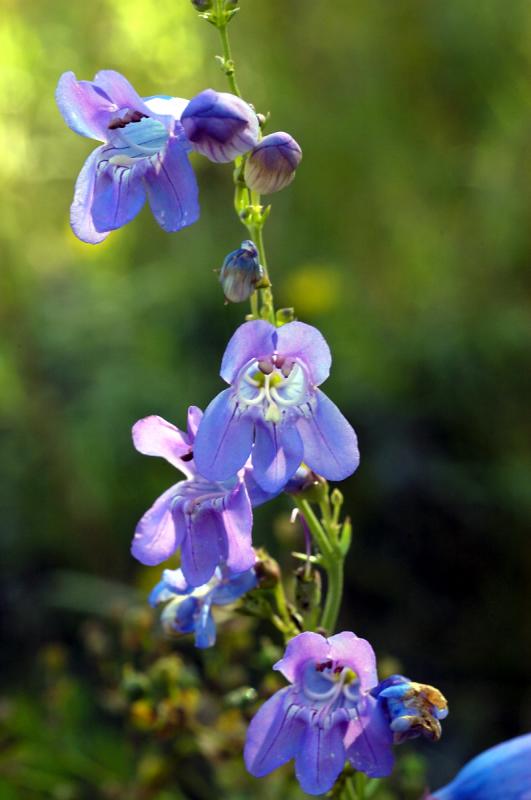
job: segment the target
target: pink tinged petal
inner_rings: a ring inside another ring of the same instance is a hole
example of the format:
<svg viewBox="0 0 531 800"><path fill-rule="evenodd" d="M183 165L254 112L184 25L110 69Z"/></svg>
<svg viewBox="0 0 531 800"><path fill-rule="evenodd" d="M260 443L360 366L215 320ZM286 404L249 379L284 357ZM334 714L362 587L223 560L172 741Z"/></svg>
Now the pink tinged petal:
<svg viewBox="0 0 531 800"><path fill-rule="evenodd" d="M178 506L171 508L178 489L179 483L169 489L155 501L154 505L144 514L137 526L133 540L131 550L133 556L142 563L146 565L157 565L172 556L181 543L185 532L184 518Z"/></svg>
<svg viewBox="0 0 531 800"><path fill-rule="evenodd" d="M73 72L66 72L60 77L56 91L55 96L58 107L67 125L78 134L93 139L98 139L104 142L108 141L108 124L117 108L112 99L100 88L88 81L78 81Z"/></svg>
<svg viewBox="0 0 531 800"><path fill-rule="evenodd" d="M250 416L241 413L233 398L231 389L227 389L214 398L204 412L194 444L194 459L199 473L210 480L225 480L234 476L246 462L252 447L254 425Z"/></svg>
<svg viewBox="0 0 531 800"><path fill-rule="evenodd" d="M188 436L181 431L177 427L156 415L152 415L138 421L133 427L132 432L133 442L136 450L143 454L153 456L162 457L189 477L191 477L191 472L188 467L186 461L182 461L183 456L187 456L191 450L191 445Z"/></svg>
<svg viewBox="0 0 531 800"><path fill-rule="evenodd" d="M345 748L343 739L347 723L345 719L334 723L328 728L311 723L307 726L304 738L296 755L296 775L301 787L307 794L314 795L322 794L330 790L343 769L345 762Z"/></svg>
<svg viewBox="0 0 531 800"><path fill-rule="evenodd" d="M393 736L380 704L371 695L366 695L360 702L358 709L358 717L349 722L345 737L346 755L353 767L371 777L385 777L391 774L394 765Z"/></svg>
<svg viewBox="0 0 531 800"><path fill-rule="evenodd" d="M312 632L303 632L289 641L285 651L284 657L273 666L273 669L280 671L292 683L299 681L306 664L311 661L317 664L324 662L329 658L329 645L327 639L319 634Z"/></svg>
<svg viewBox="0 0 531 800"><path fill-rule="evenodd" d="M189 440L193 443L199 427L203 414L202 410L195 406L190 406L188 410L187 421L187 427Z"/></svg>
<svg viewBox="0 0 531 800"><path fill-rule="evenodd" d="M255 777L262 777L285 763L294 757L302 742L305 728L303 721L298 716L298 707L292 703L292 687L286 687L276 693L264 703L251 721L247 733L244 751L244 759L247 770Z"/></svg>
<svg viewBox="0 0 531 800"><path fill-rule="evenodd" d="M83 166L76 182L74 196L70 211L70 221L73 232L81 241L92 244L100 243L108 236L108 232L99 232L95 227L92 216L92 207L94 200L94 193L97 165L101 158L102 147L98 147L90 154Z"/></svg>
<svg viewBox="0 0 531 800"><path fill-rule="evenodd" d="M221 514L226 533L228 550L227 555L227 566L236 573L245 571L254 565L256 558L252 545L251 535L253 519L251 505L245 485L242 480L228 497L224 509Z"/></svg>
<svg viewBox="0 0 531 800"><path fill-rule="evenodd" d="M327 638L330 648L330 658L355 671L360 681L361 692L366 692L378 684L375 652L369 642L364 639L358 637L352 632L346 631Z"/></svg>
<svg viewBox="0 0 531 800"><path fill-rule="evenodd" d="M175 232L196 222L199 217L198 188L196 178L185 149L180 141L174 136L170 136L165 150L152 159L145 172L144 179L149 202L154 217L163 230L170 232Z"/></svg>
<svg viewBox="0 0 531 800"><path fill-rule="evenodd" d="M134 219L143 207L145 200L145 189L141 179L137 174L136 167L110 166L98 170L94 190L94 200L92 206L92 217L96 230L103 232L118 229Z"/></svg>
<svg viewBox="0 0 531 800"><path fill-rule="evenodd" d="M136 110L149 115L149 109L140 96L125 77L116 71L112 70L101 70L94 76L94 83L104 91L112 100L116 105L118 109Z"/></svg>
<svg viewBox="0 0 531 800"><path fill-rule="evenodd" d="M229 384L233 383L243 366L253 359L259 360L272 355L275 349L275 338L276 330L272 324L262 320L254 320L243 324L235 331L228 344L223 357L220 373L221 377Z"/></svg>
<svg viewBox="0 0 531 800"><path fill-rule="evenodd" d="M281 490L297 470L302 460L303 452L303 444L296 428L288 425L257 422L255 429L255 441L252 453L253 473L255 479L261 488L268 492L275 493Z"/></svg>
<svg viewBox="0 0 531 800"><path fill-rule="evenodd" d="M189 584L194 587L207 583L212 576L217 566L227 558L227 547L226 534L220 513L211 508L206 508L198 510L192 518L187 513L187 534L182 545L181 568Z"/></svg>
<svg viewBox="0 0 531 800"><path fill-rule="evenodd" d="M320 332L314 327L301 322L295 321L280 327L277 332L278 336L278 342L277 349L279 354L299 359L304 362L309 371L314 385L319 385L325 381L329 375L331 363L331 354L328 344Z"/></svg>
<svg viewBox="0 0 531 800"><path fill-rule="evenodd" d="M307 408L308 413L298 419L296 425L304 443L304 462L313 470L325 478L336 481L342 480L352 474L357 468L359 464L359 453L356 434L350 424L331 400L321 391L317 389L314 403Z"/></svg>

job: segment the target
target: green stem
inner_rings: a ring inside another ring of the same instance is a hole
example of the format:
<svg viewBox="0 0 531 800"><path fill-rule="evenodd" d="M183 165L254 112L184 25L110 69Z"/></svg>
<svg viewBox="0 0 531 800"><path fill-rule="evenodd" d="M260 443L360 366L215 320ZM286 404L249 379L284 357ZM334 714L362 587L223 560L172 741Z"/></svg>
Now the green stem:
<svg viewBox="0 0 531 800"><path fill-rule="evenodd" d="M241 98L241 94L235 76L234 65L227 27L227 23L225 22L217 26L218 28L223 50L223 55L225 63L225 71L232 93Z"/></svg>
<svg viewBox="0 0 531 800"><path fill-rule="evenodd" d="M360 800L354 784L354 777L348 777L345 782L344 787L343 796L344 800Z"/></svg>

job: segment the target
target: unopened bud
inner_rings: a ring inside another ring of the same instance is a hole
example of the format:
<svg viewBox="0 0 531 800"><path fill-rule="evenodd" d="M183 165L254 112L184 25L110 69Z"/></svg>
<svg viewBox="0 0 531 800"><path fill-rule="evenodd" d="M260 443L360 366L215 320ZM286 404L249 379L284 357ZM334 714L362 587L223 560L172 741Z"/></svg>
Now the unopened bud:
<svg viewBox="0 0 531 800"><path fill-rule="evenodd" d="M259 126L256 114L249 104L235 95L207 89L192 99L183 112L181 120L185 133L193 148L214 162L223 163L229 162L252 149L258 141Z"/></svg>
<svg viewBox="0 0 531 800"><path fill-rule="evenodd" d="M242 302L247 300L255 290L256 286L264 277L264 271L259 262L258 252L256 247L252 241L246 240L241 243L240 248L230 253L224 260L219 277L226 299L232 302Z"/></svg>
<svg viewBox="0 0 531 800"><path fill-rule="evenodd" d="M254 567L258 582L259 588L264 589L272 589L279 583L281 575L280 568L276 560L269 556L259 553L259 557Z"/></svg>
<svg viewBox="0 0 531 800"><path fill-rule="evenodd" d="M213 4L212 0L191 0L192 4L197 11L202 12L212 9Z"/></svg>
<svg viewBox="0 0 531 800"><path fill-rule="evenodd" d="M287 132L276 132L266 136L254 147L245 164L244 177L249 188L261 194L271 194L284 188L292 182L297 168L302 158L302 151L299 145Z"/></svg>

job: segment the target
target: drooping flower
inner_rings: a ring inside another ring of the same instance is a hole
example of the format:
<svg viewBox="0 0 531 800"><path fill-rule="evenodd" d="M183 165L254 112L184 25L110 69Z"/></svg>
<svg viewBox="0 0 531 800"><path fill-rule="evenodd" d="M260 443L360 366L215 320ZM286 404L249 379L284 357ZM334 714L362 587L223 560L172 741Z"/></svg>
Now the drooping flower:
<svg viewBox="0 0 531 800"><path fill-rule="evenodd" d="M188 139L196 150L214 162L224 163L229 162L252 149L258 140L259 130L258 118L254 110L244 101L235 95L207 89L192 99L182 113L181 121Z"/></svg>
<svg viewBox="0 0 531 800"><path fill-rule="evenodd" d="M302 462L324 478L341 481L357 468L359 461L356 434L338 409L318 387L329 375L331 360L330 350L322 335L316 328L300 322L291 322L277 329L271 324L262 320L246 322L238 328L229 342L222 361L221 376L231 386L216 397L207 408L198 432L194 452L199 471L211 480L226 480L243 466L251 453L254 479L267 492L278 492L293 475Z"/></svg>
<svg viewBox="0 0 531 800"><path fill-rule="evenodd" d="M251 240L244 240L238 249L228 254L223 263L219 277L226 299L232 302L242 302L248 299L255 290L257 285L264 276L264 271L260 263L257 248Z"/></svg>
<svg viewBox="0 0 531 800"><path fill-rule="evenodd" d="M277 132L265 136L253 149L246 161L244 169L244 175L246 183L251 189L263 194L270 194L278 191L289 185L294 179L296 170L302 158L302 149L290 134L283 132Z"/></svg>
<svg viewBox="0 0 531 800"><path fill-rule="evenodd" d="M331 789L348 759L356 769L372 777L389 776L393 766L392 735L382 709L370 691L378 682L374 652L369 643L350 632L343 632L327 639L315 633L305 632L289 641L284 657L273 668L281 671L291 685L275 693L258 711L249 726L244 753L246 767L253 776L262 777L294 757L296 776L304 792L314 795L324 793Z"/></svg>
<svg viewBox="0 0 531 800"><path fill-rule="evenodd" d="M391 675L372 690L372 694L382 703L389 721L390 727L394 734L394 744L399 744L407 740L421 736L437 742L441 736L441 720L445 719L448 714L448 706L446 700L439 690L432 686L415 682L400 675Z"/></svg>
<svg viewBox="0 0 531 800"><path fill-rule="evenodd" d="M195 587L209 582L219 564L225 563L232 572L239 573L248 569L255 563L255 554L251 545L252 513L250 492L254 506L270 498L251 481L246 485L246 475L250 470L241 469L227 480L218 482L206 479L198 472L194 457L194 440L202 413L197 407L190 407L188 414L188 429L186 434L159 416L150 416L140 420L133 426L133 442L139 453L163 457L186 476L161 495L138 523L132 545L132 555L145 565L156 565L166 560L181 547L181 568L189 585Z"/></svg>
<svg viewBox="0 0 531 800"><path fill-rule="evenodd" d="M150 604L155 606L161 603L167 603L161 615L161 622L167 633L195 633L195 643L198 648L207 648L213 646L216 640L216 627L211 607L231 604L257 586L257 578L253 567L235 575L225 566L217 567L209 582L201 586L193 587L187 581L182 570L164 570L162 580L155 586L150 595Z"/></svg>
<svg viewBox="0 0 531 800"><path fill-rule="evenodd" d="M425 800L531 800L531 733L529 733L494 746L474 758L460 770L451 783L428 796Z"/></svg>
<svg viewBox="0 0 531 800"><path fill-rule="evenodd" d="M58 107L69 127L77 133L104 142L89 155L78 177L71 209L71 223L74 233L83 241L95 244L103 241L110 232L130 222L143 207L146 195L156 221L166 231L176 231L197 221L199 214L197 181L188 159L189 146L179 119L188 101L171 97L141 98L128 81L119 73L108 69L97 73L93 81L78 81L72 72L63 73L55 91Z"/></svg>

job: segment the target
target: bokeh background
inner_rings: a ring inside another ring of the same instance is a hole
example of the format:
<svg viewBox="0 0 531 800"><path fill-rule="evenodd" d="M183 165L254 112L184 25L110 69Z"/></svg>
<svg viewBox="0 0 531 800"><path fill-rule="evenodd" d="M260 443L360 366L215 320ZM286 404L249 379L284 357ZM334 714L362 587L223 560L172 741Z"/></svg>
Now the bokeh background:
<svg viewBox="0 0 531 800"><path fill-rule="evenodd" d="M419 797L415 776L425 768L432 787L445 783L465 760L489 745L531 729L531 584L529 408L531 197L531 6L527 0L447 0L337 0L333 2L244 0L231 32L240 83L248 100L272 116L271 129L287 130L299 140L305 155L294 185L274 198L266 238L277 300L323 331L334 352L333 372L326 389L359 431L363 465L343 486L355 531L341 625L371 640L381 660L443 689L452 709L441 745L412 747L396 797ZM233 699L210 729L197 676L206 668L215 703L218 656L198 657L189 643L161 643L155 621L144 610L145 593L157 575L132 561L128 547L136 520L173 478L170 466L137 455L130 444L130 427L137 418L156 412L182 425L188 404L205 405L221 387L217 369L225 343L244 313L243 306L224 306L214 270L246 234L232 212L231 169L196 159L202 209L201 222L175 235L162 234L148 212L95 248L77 241L68 227L68 210L75 178L92 145L66 129L52 99L57 79L66 69L88 79L101 67L122 70L143 95L160 93L191 97L205 87L226 88L213 55L219 51L215 30L198 19L187 0L96 0L90 2L0 0L0 199L0 361L2 654L0 796L8 800L110 798L249 798L287 796L287 783L257 782L239 773L238 701ZM149 703L139 686L149 668L163 702L168 683L180 714L200 715L184 735L151 733ZM287 525L288 501L258 511L255 534L290 570L289 550L300 547L299 531ZM253 629L229 620L224 655L230 664L229 637L252 650ZM217 739L219 726L237 742L228 754ZM223 692L247 679L234 668ZM265 631L263 650L279 644ZM173 651L183 660L163 661Z"/></svg>

